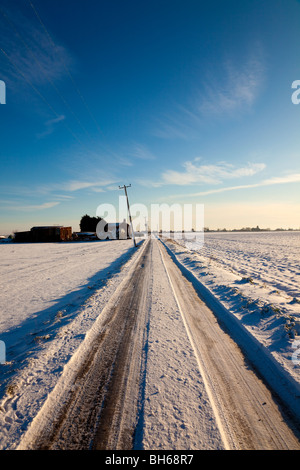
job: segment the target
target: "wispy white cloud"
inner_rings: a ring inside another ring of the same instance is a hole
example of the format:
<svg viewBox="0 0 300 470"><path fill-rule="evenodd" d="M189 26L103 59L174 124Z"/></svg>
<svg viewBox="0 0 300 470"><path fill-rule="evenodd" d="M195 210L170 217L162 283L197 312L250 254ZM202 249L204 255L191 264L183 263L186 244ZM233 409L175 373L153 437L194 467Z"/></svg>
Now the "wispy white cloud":
<svg viewBox="0 0 300 470"><path fill-rule="evenodd" d="M22 207L22 201L26 200L31 201L34 196L35 199L48 198L56 202L48 203L46 204L53 204L53 207L63 202L68 202L76 197L76 193L82 191L102 192L118 188L116 180L112 178L100 179L69 180L38 185L24 186L2 186L0 192L6 199L2 199L2 203L13 205L17 208ZM49 205L37 205L36 207L47 208ZM29 204L28 207L35 207Z"/></svg>
<svg viewBox="0 0 300 470"><path fill-rule="evenodd" d="M105 188L107 191L119 191L119 187L116 183L116 185L110 185Z"/></svg>
<svg viewBox="0 0 300 470"><path fill-rule="evenodd" d="M10 205L9 208L10 210L19 211L36 211L50 209L60 204L60 202L48 202L46 203L34 205Z"/></svg>
<svg viewBox="0 0 300 470"><path fill-rule="evenodd" d="M103 192L104 190L115 182L117 182L114 180L109 179L105 180L85 181L76 180L67 182L60 185L60 189L69 192L73 192L86 189L90 189L96 192Z"/></svg>
<svg viewBox="0 0 300 470"><path fill-rule="evenodd" d="M151 129L151 134L159 138L171 140L176 139L186 140L190 138L194 133L195 120L198 120L197 116L188 109L183 107L182 105L177 105L175 111L172 112L172 114L167 114L159 118L155 117L155 123L152 130Z"/></svg>
<svg viewBox="0 0 300 470"><path fill-rule="evenodd" d="M158 188L164 185L165 184L161 181L154 181L150 179L144 178L136 178L136 183L142 186L153 188Z"/></svg>
<svg viewBox="0 0 300 470"><path fill-rule="evenodd" d="M198 108L200 113L205 115L209 114L218 115L225 114L227 115L237 111L244 111L249 109L254 103L259 94L265 75L265 67L261 58L260 50L257 53L252 55L245 63L236 65L232 60L226 60L223 64L223 79L218 81L211 75L209 80L204 85L204 93L200 94L199 104Z"/></svg>
<svg viewBox="0 0 300 470"><path fill-rule="evenodd" d="M61 115L56 118L49 120L45 123L45 131L37 135L38 138L42 138L51 134L54 132L56 125L57 124L65 120L66 119L64 115Z"/></svg>
<svg viewBox="0 0 300 470"><path fill-rule="evenodd" d="M289 183L300 182L300 173L294 173L296 174L291 174L283 176L278 177L274 177L264 180L264 184L266 185L281 184Z"/></svg>
<svg viewBox="0 0 300 470"><path fill-rule="evenodd" d="M57 200L66 201L74 199L74 197L72 196L67 195L55 194L55 197Z"/></svg>
<svg viewBox="0 0 300 470"><path fill-rule="evenodd" d="M2 71L2 77L7 84L11 84L9 92L24 96L24 86L30 85L36 87L51 83L52 85L67 76L67 67L74 66L74 59L66 48L57 41L54 48L41 26L33 17L27 16L16 6L11 1L8 5L1 7L0 24L1 32L1 43L0 64Z"/></svg>
<svg viewBox="0 0 300 470"><path fill-rule="evenodd" d="M125 148L121 148L118 155L115 156L116 162L120 165L127 167L135 166L136 160L147 161L155 160L157 158L150 149L144 144L136 142L130 142Z"/></svg>
<svg viewBox="0 0 300 470"><path fill-rule="evenodd" d="M122 156L118 156L117 155L116 160L118 164L118 165L126 167L131 167L133 166L133 162L127 157Z"/></svg>
<svg viewBox="0 0 300 470"><path fill-rule="evenodd" d="M184 102L173 103L171 112L162 114L159 118L155 117L155 123L152 130L152 134L163 139L190 139L199 137L199 131L206 126L207 118L235 117L252 109L260 94L265 80L266 72L265 61L263 55L262 48L259 44L252 47L252 52L241 61L228 57L220 61L218 65L202 74L198 81L189 91Z"/></svg>
<svg viewBox="0 0 300 470"><path fill-rule="evenodd" d="M132 157L134 157L143 160L153 160L156 158L154 154L144 145L137 143L135 143L132 148L131 153Z"/></svg>
<svg viewBox="0 0 300 470"><path fill-rule="evenodd" d="M240 167L235 167L234 165L224 162L220 162L216 164L199 164L201 158L197 158L192 161L187 161L183 163L183 171L168 170L162 173L160 180L152 182L148 180L139 180L139 183L142 184L154 187L159 187L165 185L172 185L187 186L199 184L210 184L215 185L220 184L227 179L233 179L252 176L265 169L266 165L263 163L248 163L247 165Z"/></svg>
<svg viewBox="0 0 300 470"><path fill-rule="evenodd" d="M255 188L267 186L296 183L300 183L300 173L290 174L285 176L279 177L274 177L267 179L265 179L257 183L249 184L245 185L241 185L212 189L200 192L189 194L185 194L185 198L186 197L207 196L208 195L243 189Z"/></svg>
<svg viewBox="0 0 300 470"><path fill-rule="evenodd" d="M194 162L188 161L183 164L185 170L181 172L170 170L166 171L162 176L163 181L167 184L183 185L187 185L203 183L210 184L220 184L225 179L230 179L248 176L252 176L266 168L264 163L248 163L245 167L236 168L232 165L225 162L221 162L213 165L197 165L197 158Z"/></svg>

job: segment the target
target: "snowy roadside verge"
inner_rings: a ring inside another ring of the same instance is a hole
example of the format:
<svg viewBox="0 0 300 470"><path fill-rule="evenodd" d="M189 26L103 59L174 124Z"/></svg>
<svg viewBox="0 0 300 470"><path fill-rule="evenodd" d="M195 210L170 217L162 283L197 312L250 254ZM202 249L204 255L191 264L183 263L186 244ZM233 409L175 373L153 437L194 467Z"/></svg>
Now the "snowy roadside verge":
<svg viewBox="0 0 300 470"><path fill-rule="evenodd" d="M53 325L49 325L50 340L44 340L34 352L28 350L30 356L26 363L12 378L11 382L7 385L5 394L2 398L0 404L0 449L15 449L23 436L42 408L48 399L58 383L63 384L70 376L71 371L80 366L89 345L96 324L102 316L102 311L117 291L124 280L128 278L132 269L144 248L144 243L136 250L130 249L119 261L114 262L113 269L103 287L95 286L88 296L84 297L81 302L72 306L71 318L70 322L64 322L64 318L57 318ZM59 406L59 402L53 402L53 413L55 405Z"/></svg>
<svg viewBox="0 0 300 470"><path fill-rule="evenodd" d="M92 326L87 332L83 341L64 368L63 372L47 399L33 420L24 436L23 436L17 449L20 450L30 450L32 443L36 441L42 434L51 436L56 422L60 420L67 405L69 398L76 387L81 386L76 383L76 378L82 374L83 369L86 369L91 352L94 348L100 335L104 334L111 317L114 311L111 307L120 301L120 295L124 285L131 277L147 245L147 241L136 254L132 260L126 275L116 287L109 300L100 311L98 303L97 305L99 314ZM90 440L93 436L93 429L90 429ZM87 434L84 439L88 439Z"/></svg>
<svg viewBox="0 0 300 470"><path fill-rule="evenodd" d="M218 266L208 267L204 259L186 248L171 240L161 240L173 260L187 279L191 281L200 296L213 311L217 319L244 352L246 356L262 377L289 409L294 417L300 420L300 366L291 360L294 352L293 343L296 337L290 338L286 328L286 318L281 317L271 309L262 313L258 296L257 286L245 282L237 275L223 270Z"/></svg>

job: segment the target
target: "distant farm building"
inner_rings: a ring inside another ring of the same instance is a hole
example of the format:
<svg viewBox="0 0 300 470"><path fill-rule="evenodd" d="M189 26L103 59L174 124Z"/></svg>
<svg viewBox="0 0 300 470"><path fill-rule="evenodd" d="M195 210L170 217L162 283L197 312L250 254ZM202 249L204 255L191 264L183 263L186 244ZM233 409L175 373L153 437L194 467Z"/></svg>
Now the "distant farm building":
<svg viewBox="0 0 300 470"><path fill-rule="evenodd" d="M30 231L22 232L15 232L14 242L25 243L48 243L55 242L68 241L72 240L72 227L52 226L43 226L39 227L32 227Z"/></svg>
<svg viewBox="0 0 300 470"><path fill-rule="evenodd" d="M76 241L93 241L97 240L97 236L95 232L75 232L73 235L73 239Z"/></svg>
<svg viewBox="0 0 300 470"><path fill-rule="evenodd" d="M130 239L131 237L131 229L128 223L127 224L125 220L121 223L106 223L103 220L101 225L105 228L103 229L105 230L99 231L97 227L97 234L98 238L103 239L101 240L110 239L120 239L118 240L125 239Z"/></svg>

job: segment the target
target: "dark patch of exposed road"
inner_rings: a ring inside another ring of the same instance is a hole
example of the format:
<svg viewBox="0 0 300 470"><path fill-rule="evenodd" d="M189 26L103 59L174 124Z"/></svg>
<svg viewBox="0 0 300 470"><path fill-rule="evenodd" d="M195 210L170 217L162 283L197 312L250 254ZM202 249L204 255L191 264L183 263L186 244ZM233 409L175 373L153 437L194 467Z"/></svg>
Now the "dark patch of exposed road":
<svg viewBox="0 0 300 470"><path fill-rule="evenodd" d="M151 263L147 261L151 252L151 243L147 243L139 259L132 276L124 282L120 295L111 307L102 331L90 347L90 354L76 375L75 381L59 416L53 424L51 433L42 433L30 447L34 449L53 450L118 449L131 449L138 414L137 410L142 356L147 319L147 280Z"/></svg>

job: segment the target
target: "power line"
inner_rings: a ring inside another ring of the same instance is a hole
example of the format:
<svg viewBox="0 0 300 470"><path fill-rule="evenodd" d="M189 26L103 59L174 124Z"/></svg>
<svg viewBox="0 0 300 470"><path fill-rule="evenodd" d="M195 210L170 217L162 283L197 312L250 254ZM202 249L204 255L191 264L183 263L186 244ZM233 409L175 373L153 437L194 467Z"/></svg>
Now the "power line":
<svg viewBox="0 0 300 470"><path fill-rule="evenodd" d="M75 90L80 98L83 104L96 126L99 133L100 133L103 138L104 134L97 121L90 109L77 84L76 83L74 78L63 57L60 56L61 61L67 74L72 82ZM47 36L49 41L56 53L56 54L60 55L58 49L52 37L44 23L41 17L31 0L27 0L35 15L42 28ZM106 152L110 153L113 157L118 158L116 154L102 142L101 145Z"/></svg>
<svg viewBox="0 0 300 470"><path fill-rule="evenodd" d="M57 118L60 118L60 116L49 102L43 95L28 79L21 70L9 56L1 47L0 50L8 60L15 68L18 72L23 78L26 82L35 92L44 102L49 108L52 112ZM72 135L78 142L81 146L83 144L82 143L74 133L66 124L64 121L64 125Z"/></svg>
<svg viewBox="0 0 300 470"><path fill-rule="evenodd" d="M10 26L13 29L33 58L38 65L43 74L61 99L73 115L80 126L83 130L83 131L89 135L87 131L84 127L76 114L72 109L68 102L67 101L56 86L51 78L49 78L43 69L43 68L30 47L19 32L14 24L9 18L5 12L0 8L0 12L4 18Z"/></svg>
<svg viewBox="0 0 300 470"><path fill-rule="evenodd" d="M102 131L89 107L86 102L73 77L63 58L61 56L61 60L66 71L68 75L71 80L76 91L88 112L95 124L98 130L103 135ZM28 4L29 3L37 18L39 22L46 34L56 53L58 52L57 47L44 23L41 18L41 17L34 6L31 0L28 0Z"/></svg>
<svg viewBox="0 0 300 470"><path fill-rule="evenodd" d="M50 84L54 89L63 102L67 107L73 115L80 126L87 135L91 138L90 134L85 128L81 122L78 117L62 94L51 79L45 72L38 59L36 58L34 53L23 37L17 29L15 25L4 11L0 7L0 12L5 20L14 31L15 33L29 52L39 67L45 77ZM22 71L20 67L17 65L3 48L0 48L0 50L7 59L16 70L39 97L49 108L54 115L59 119L60 116L49 102L45 97L38 89L26 76ZM85 145L80 139L64 121L63 126L70 132L73 137L80 145ZM55 45L50 36L48 32L47 33L53 46ZM105 150L108 151L115 156L115 154L106 148Z"/></svg>

